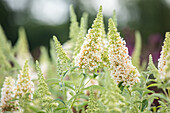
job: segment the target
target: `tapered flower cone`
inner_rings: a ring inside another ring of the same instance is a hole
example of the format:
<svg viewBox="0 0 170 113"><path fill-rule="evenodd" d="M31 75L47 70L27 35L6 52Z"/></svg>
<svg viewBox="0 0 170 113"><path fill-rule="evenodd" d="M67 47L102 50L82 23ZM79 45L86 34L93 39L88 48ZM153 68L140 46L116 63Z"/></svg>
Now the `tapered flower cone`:
<svg viewBox="0 0 170 113"><path fill-rule="evenodd" d="M121 85L127 86L131 86L138 82L139 82L139 78L138 78L140 75L137 69L132 64L130 56L128 54L128 48L124 45L126 45L126 42L121 38L119 32L118 34L117 29L114 24L112 19L109 19L109 31L108 36L109 40L108 55L110 62L111 75L112 75L117 84L121 82L123 82L123 84Z"/></svg>
<svg viewBox="0 0 170 113"><path fill-rule="evenodd" d="M19 76L18 74L18 79L16 89L16 96L15 94L16 98L22 98L22 97L26 95L24 94L29 94L28 99L30 99L28 100L33 99L34 88L34 84L31 80L31 78L29 74L29 72L28 61L26 61L22 70L22 72L21 70Z"/></svg>
<svg viewBox="0 0 170 113"><path fill-rule="evenodd" d="M50 109L51 107L56 108L58 105L58 103L52 102L52 103L50 102L54 99L51 97L51 92L49 92L49 89L46 82L45 83L45 79L39 66L39 64L37 60L36 63L36 68L38 75L38 83L39 81L38 87L36 93L36 94L40 101L41 104L42 102L41 107L46 110L47 113L49 108Z"/></svg>
<svg viewBox="0 0 170 113"><path fill-rule="evenodd" d="M4 82L3 87L1 90L2 90L1 95L1 104L2 112L11 111L12 112L16 110L17 110L16 104L17 105L15 101L10 101L14 98L15 94L15 83L14 79L13 79L10 77L6 77Z"/></svg>
<svg viewBox="0 0 170 113"><path fill-rule="evenodd" d="M92 25L92 29L89 29L83 44L81 47L80 53L75 57L75 65L80 67L81 69L85 69L91 71L97 70L102 64L102 60L101 56L103 48L102 45L103 45L102 38L103 38L105 34L103 20L102 11L102 7L100 7L99 12L97 15L97 17L94 21L94 24Z"/></svg>
<svg viewBox="0 0 170 113"><path fill-rule="evenodd" d="M166 80L170 79L170 32L168 32L167 31L166 36L163 47L162 48L160 59L157 61L159 61L158 64L158 71L160 75L160 79L165 80Z"/></svg>

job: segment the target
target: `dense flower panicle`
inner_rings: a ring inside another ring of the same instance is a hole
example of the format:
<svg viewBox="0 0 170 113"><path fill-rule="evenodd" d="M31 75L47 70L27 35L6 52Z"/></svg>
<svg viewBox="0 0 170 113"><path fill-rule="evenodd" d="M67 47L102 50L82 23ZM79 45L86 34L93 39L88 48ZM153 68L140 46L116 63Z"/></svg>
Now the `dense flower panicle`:
<svg viewBox="0 0 170 113"><path fill-rule="evenodd" d="M43 108L47 110L49 107L57 107L58 105L58 103L52 102L54 103L49 103L54 99L50 96L51 94L51 92L49 92L49 89L46 82L45 83L45 79L39 66L39 64L37 60L36 63L36 68L38 75L38 82L39 82L37 91L36 92L37 96L40 100L40 101L42 104L43 102L42 107L45 107Z"/></svg>
<svg viewBox="0 0 170 113"><path fill-rule="evenodd" d="M2 52L1 57L4 57L6 60L12 62L14 67L17 69L21 68L20 67L18 63L15 58L14 53L13 55L12 49L13 49L11 44L10 41L7 40L7 37L6 37L4 32L1 26L0 24L0 44L1 54ZM3 63L0 64L1 66L2 64ZM2 55L3 53L3 56Z"/></svg>
<svg viewBox="0 0 170 113"><path fill-rule="evenodd" d="M41 98L41 100L44 96L51 95L51 93L50 93L47 85L45 81L45 79L39 66L39 64L37 60L36 63L36 68L38 75L38 83L39 81L37 92L37 96Z"/></svg>
<svg viewBox="0 0 170 113"><path fill-rule="evenodd" d="M96 36L96 34L94 30L95 29L92 29L88 30L88 35L87 33L86 38L82 46L81 47L80 53L78 54L77 55L75 59L75 65L78 66L83 69L87 69L91 71L95 70L95 69L99 68L99 67L101 64L102 63L101 54L102 47L100 46L102 42L101 41L101 37L96 38L95 34Z"/></svg>
<svg viewBox="0 0 170 113"><path fill-rule="evenodd" d="M84 28L85 27L84 22L84 18L81 18L81 20L80 31L77 39L76 44L74 51L73 56L74 57L80 52L82 44L83 44L84 40L84 38L86 31Z"/></svg>
<svg viewBox="0 0 170 113"><path fill-rule="evenodd" d="M160 59L157 61L159 61L158 64L158 71L160 75L160 78L164 80L168 78L170 78L170 74L167 73L170 73L170 62L169 64L170 60L170 32L167 32L165 38L164 44L162 48Z"/></svg>
<svg viewBox="0 0 170 113"><path fill-rule="evenodd" d="M89 101L88 99L88 104L86 112L89 113L100 113L100 107L97 102L95 98L95 95L92 89L90 91Z"/></svg>
<svg viewBox="0 0 170 113"><path fill-rule="evenodd" d="M130 86L135 84L136 83L140 81L138 77L140 76L140 75L137 69L132 64L130 56L128 54L128 50L126 46L126 42L121 38L119 33L118 33L116 28L114 24L112 19L109 19L109 31L108 36L109 40L108 55L110 62L111 75L112 75L115 80L117 84L121 82L123 82L122 86L123 85L126 86Z"/></svg>
<svg viewBox="0 0 170 113"><path fill-rule="evenodd" d="M158 70L155 66L153 62L153 59L151 53L149 56L149 60L147 70L150 72L148 73L155 75L153 76L157 78L155 79L161 79L158 77L159 73Z"/></svg>
<svg viewBox="0 0 170 113"><path fill-rule="evenodd" d="M75 13L72 5L70 7L70 14L71 20L70 31L70 35L69 33L70 38L74 40L75 42L74 38L75 40L79 32L79 26L77 21L77 17Z"/></svg>
<svg viewBox="0 0 170 113"><path fill-rule="evenodd" d="M50 63L49 64L50 60L48 53L48 50L44 47L43 46L41 47L40 48L41 55L39 59L40 59L40 66L43 71L44 74L46 75L48 71L48 66Z"/></svg>
<svg viewBox="0 0 170 113"><path fill-rule="evenodd" d="M66 54L62 47L62 46L58 40L54 35L53 37L53 41L54 39L56 49L57 57L61 60L61 64L65 64L66 63L70 60L68 56Z"/></svg>
<svg viewBox="0 0 170 113"><path fill-rule="evenodd" d="M69 61L70 63L70 60L66 53L63 49L62 46L58 40L54 35L53 38L55 45L56 51L56 55L57 63L56 61L57 65L57 74L61 75L63 72L64 71L70 66Z"/></svg>
<svg viewBox="0 0 170 113"><path fill-rule="evenodd" d="M4 82L3 87L1 90L1 100L2 112L9 111L15 111L16 109L16 102L14 101L10 101L14 98L15 94L15 83L14 79L13 79L10 77L6 77Z"/></svg>
<svg viewBox="0 0 170 113"><path fill-rule="evenodd" d="M29 48L27 39L26 34L24 28L20 27L22 28L19 28L19 38L15 46L14 51L16 55L16 59L20 66L23 67L23 62L26 60L24 59L29 59L30 60L31 59L32 61L32 57L29 51Z"/></svg>
<svg viewBox="0 0 170 113"><path fill-rule="evenodd" d="M25 63L22 71L20 71L20 75L19 73L17 82L16 91L16 96L15 94L16 98L20 98L24 96L25 96L25 94L29 93L29 99L33 99L34 88L34 84L31 80L31 76L29 74L28 59Z"/></svg>
<svg viewBox="0 0 170 113"><path fill-rule="evenodd" d="M95 29L96 32L100 34L98 34L101 38L105 38L105 33L106 35L104 28L105 30L104 26L103 17L102 10L102 6L100 6L99 11L95 20L94 19L94 24L92 25L92 29Z"/></svg>
<svg viewBox="0 0 170 113"><path fill-rule="evenodd" d="M94 24L92 25L92 29L90 29L89 28L88 33L85 38L83 45L82 44L81 49L79 55L78 53L75 59L75 65L78 66L83 69L88 69L86 70L92 71L99 68L101 66L102 62L101 53L102 55L103 47L103 43L102 41L105 35L103 20L102 11L102 7L100 7L99 12L97 15L97 17L94 21Z"/></svg>
<svg viewBox="0 0 170 113"><path fill-rule="evenodd" d="M103 44L102 48L103 46L102 57L103 64L105 67L109 67L110 63L108 57L108 42L107 38L103 38Z"/></svg>

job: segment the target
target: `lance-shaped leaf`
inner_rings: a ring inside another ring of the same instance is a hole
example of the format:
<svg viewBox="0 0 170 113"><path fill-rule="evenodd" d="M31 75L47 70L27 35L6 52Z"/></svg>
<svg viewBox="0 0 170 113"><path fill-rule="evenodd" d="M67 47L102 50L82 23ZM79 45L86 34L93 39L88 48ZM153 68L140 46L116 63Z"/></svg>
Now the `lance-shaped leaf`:
<svg viewBox="0 0 170 113"><path fill-rule="evenodd" d="M150 74L154 74L154 75L158 80L159 78L158 77L159 75L158 70L155 66L152 59L152 55L150 53L149 57L149 61L147 69L148 69Z"/></svg>

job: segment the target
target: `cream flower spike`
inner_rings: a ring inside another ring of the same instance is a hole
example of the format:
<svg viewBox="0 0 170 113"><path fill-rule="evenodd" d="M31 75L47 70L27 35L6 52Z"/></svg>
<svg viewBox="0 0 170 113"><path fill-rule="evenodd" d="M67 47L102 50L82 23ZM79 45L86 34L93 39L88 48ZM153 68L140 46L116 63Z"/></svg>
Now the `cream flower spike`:
<svg viewBox="0 0 170 113"><path fill-rule="evenodd" d="M170 32L167 32L165 38L166 36L163 47L162 48L161 55L158 61L159 61L158 64L158 71L160 75L160 79L164 80L169 78L170 80Z"/></svg>
<svg viewBox="0 0 170 113"><path fill-rule="evenodd" d="M102 7L100 7L99 12L97 15L97 18L95 19L91 29L88 30L88 33L85 38L83 45L82 44L80 52L75 58L75 65L80 67L81 69L85 69L91 71L97 70L101 65L102 63L101 54L103 49L102 44L102 39L104 36L104 28L102 12Z"/></svg>
<svg viewBox="0 0 170 113"><path fill-rule="evenodd" d="M109 29L108 36L109 40L108 55L110 62L110 64L111 74L115 80L117 84L121 82L123 82L123 84L121 85L127 86L131 86L140 81L138 77L140 76L140 75L137 69L132 64L130 56L128 54L128 48L125 46L126 42L121 38L119 33L117 32L117 28L116 28L112 19L109 19Z"/></svg>
<svg viewBox="0 0 170 113"><path fill-rule="evenodd" d="M15 111L17 109L16 104L16 102L14 101L10 101L14 98L15 94L13 93L15 93L14 89L15 91L15 83L14 79L10 78L12 77L7 77L6 76L5 81L3 85L3 88L0 90L2 90L1 95L1 104L2 112L9 111Z"/></svg>
<svg viewBox="0 0 170 113"><path fill-rule="evenodd" d="M23 98L21 97L25 96L25 94L29 93L29 99L33 99L34 88L34 84L31 80L31 76L29 74L28 60L26 60L23 68L21 72L20 70L20 75L19 73L17 82L16 91L16 98Z"/></svg>

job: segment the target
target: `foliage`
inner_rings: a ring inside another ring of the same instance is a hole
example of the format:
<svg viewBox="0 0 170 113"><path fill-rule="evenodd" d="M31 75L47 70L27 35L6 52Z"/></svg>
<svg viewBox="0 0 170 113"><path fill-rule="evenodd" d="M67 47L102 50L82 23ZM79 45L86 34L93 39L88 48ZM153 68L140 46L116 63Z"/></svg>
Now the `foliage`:
<svg viewBox="0 0 170 113"><path fill-rule="evenodd" d="M65 46L71 43L72 50L70 55L64 49L57 38L53 35L53 40L49 41L51 46L49 56L48 51L45 47L40 47L41 54L40 55L39 61L34 62L30 53L25 32L23 28L19 28L19 38L17 44L13 47L7 39L0 26L0 67L1 81L4 81L1 91L1 112L39 113L74 113L78 112L87 113L143 113L157 112L160 113L165 112L169 113L170 103L170 83L169 79L170 71L170 34L166 32L166 36L157 69L152 60L152 56L150 54L147 70L144 69L140 64L141 38L139 32L136 32L136 40L135 49L131 58L128 54L128 50L125 42L117 31L115 13L113 15L113 19L109 19L109 27L106 39L106 35L103 20L102 9L101 5L91 28L86 35L87 27L87 13L84 13L81 20L80 26L79 28L75 13L71 5L71 17L70 36L71 40ZM155 92L150 89L155 88L159 88L160 92ZM159 106L154 105L153 102L159 99ZM21 66L22 70L18 72ZM23 65L23 60L26 63Z"/></svg>

